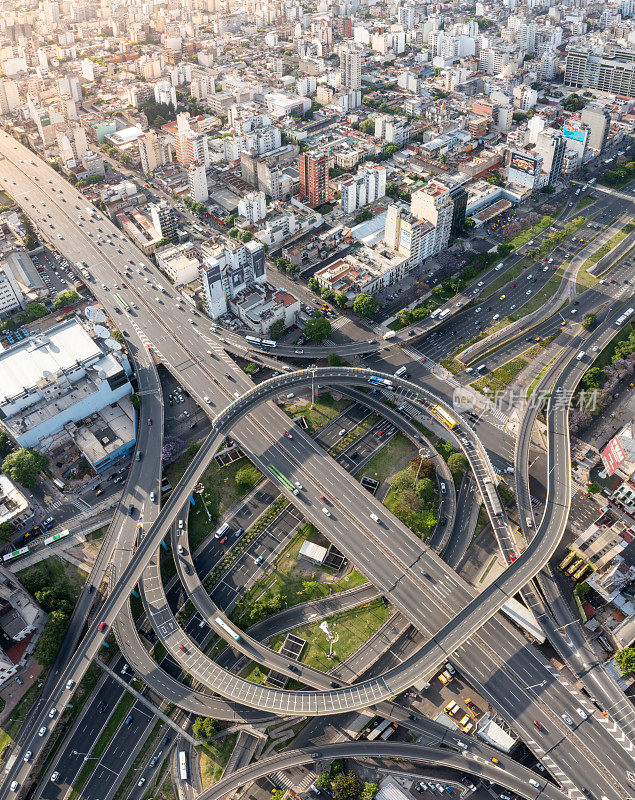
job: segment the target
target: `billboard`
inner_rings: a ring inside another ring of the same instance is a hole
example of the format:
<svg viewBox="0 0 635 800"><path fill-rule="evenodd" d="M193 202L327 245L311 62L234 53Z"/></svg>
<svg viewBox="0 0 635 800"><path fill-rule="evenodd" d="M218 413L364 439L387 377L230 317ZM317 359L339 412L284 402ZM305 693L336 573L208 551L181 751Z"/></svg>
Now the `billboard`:
<svg viewBox="0 0 635 800"><path fill-rule="evenodd" d="M512 168L530 175L535 175L538 164L537 160L533 157L519 154L520 153L512 153L510 164L510 169Z"/></svg>
<svg viewBox="0 0 635 800"><path fill-rule="evenodd" d="M563 128L563 133L565 137L571 140L580 142L584 142L586 135L586 130L580 128L576 126L570 126L569 124L565 124Z"/></svg>
<svg viewBox="0 0 635 800"><path fill-rule="evenodd" d="M625 455L622 447L617 437L613 437L601 454L602 461L609 475L613 474L625 460Z"/></svg>

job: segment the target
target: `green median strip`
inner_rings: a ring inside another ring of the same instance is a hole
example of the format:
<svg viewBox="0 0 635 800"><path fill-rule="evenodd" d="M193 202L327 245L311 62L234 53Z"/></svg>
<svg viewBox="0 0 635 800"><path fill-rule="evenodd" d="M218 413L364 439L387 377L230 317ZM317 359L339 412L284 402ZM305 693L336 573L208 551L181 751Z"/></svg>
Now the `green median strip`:
<svg viewBox="0 0 635 800"><path fill-rule="evenodd" d="M371 414L354 427L349 431L330 447L328 451L330 455L334 457L340 454L370 430L376 423L378 419L375 414Z"/></svg>
<svg viewBox="0 0 635 800"><path fill-rule="evenodd" d="M80 796L82 791L114 736L119 727L128 714L135 701L133 696L126 693L115 709L94 746L89 754L89 759L85 762L76 779L67 800L77 800Z"/></svg>
<svg viewBox="0 0 635 800"><path fill-rule="evenodd" d="M139 751L125 777L121 782L112 800L120 800L132 787L137 778L136 772L139 766L144 760L150 748L154 746L164 725L163 721L157 721L152 730Z"/></svg>
<svg viewBox="0 0 635 800"><path fill-rule="evenodd" d="M578 272L576 283L576 289L581 290L592 287L600 279L589 272L591 268L616 247L631 233L635 230L635 224L628 223L584 261Z"/></svg>

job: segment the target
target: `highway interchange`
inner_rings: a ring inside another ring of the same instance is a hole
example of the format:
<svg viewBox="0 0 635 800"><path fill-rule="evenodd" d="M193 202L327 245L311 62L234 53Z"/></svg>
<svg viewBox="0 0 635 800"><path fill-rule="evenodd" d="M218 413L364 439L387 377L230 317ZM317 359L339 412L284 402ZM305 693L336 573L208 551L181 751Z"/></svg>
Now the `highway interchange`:
<svg viewBox="0 0 635 800"><path fill-rule="evenodd" d="M550 511L543 520L532 545L491 589L472 599L467 587L461 585L447 568L367 494L361 491L358 485L343 473L327 475L323 473L324 453L298 432L292 442L283 441L281 425L289 424L272 404L259 407L257 422L250 417L240 421L232 433L257 464L267 466L267 462L281 465L285 474L296 476L305 486L303 511L305 516L315 522L341 550L349 555L382 591L389 593L391 601L412 619L430 637L434 636L435 643L428 646L428 661L423 661L426 654L422 651L406 666L396 671L406 687L427 670L432 671L446 654L459 647L460 669L469 676L484 659L485 646L474 658L475 641L482 636L474 636L465 646L464 641L489 618L499 603L499 598L510 596L541 568L563 529L568 511L569 494L566 409L551 408L548 418L552 433L550 437L550 460L559 468L550 472ZM195 396L209 395L214 403L212 410L217 414L233 396L238 410L243 403L242 396L248 385L244 375L227 356L217 337L205 331L203 318L195 317L196 326L186 322L188 311L177 308L176 303L171 303L170 314L175 323L167 330L152 307L156 291L135 280L134 286L126 284L130 299L136 298L140 308L129 322L131 329L127 333L136 363L139 380L148 379L148 386L156 385L153 363L144 345L151 343L154 353L175 370L178 378ZM144 458L140 465L148 464L146 473L131 471L125 497L122 501L121 519L113 522L112 531L117 533L112 538L114 574L111 570L111 586L115 590L99 617L111 623L123 611L125 617L129 592L146 568L142 562L146 553L156 552L158 544L170 524L182 511L189 489L204 468L205 458L215 449L211 444L200 451L196 466L187 477L191 482L176 492L160 513L156 504L148 503L149 492L156 489L159 477L156 468L160 458L150 458L153 452L159 453L161 440L159 425L161 417L160 395L151 390L142 393L142 407L139 444L141 450L143 438ZM510 715L526 740L534 735L528 726L534 704L540 702L551 708L571 707L580 701L552 675L537 699L525 690L530 683L508 673L510 664L514 664L514 653L510 652L502 661L489 654L489 672L482 676L483 684L493 705ZM133 248L125 242L110 243L110 248L123 253L108 252L107 260L103 258L104 244L95 246L83 231L69 226L57 195L54 204L56 230L64 224L65 238L59 246L63 253L67 247L76 252L82 252L96 279L94 290L100 301L111 311L112 302L108 292L98 289L101 279L107 287L123 276L112 271L115 258L123 270ZM562 760L564 776L573 783L580 780L579 769L572 765L581 763L575 758L568 759L566 750L581 751L586 762L585 768L592 776L589 783L608 797L619 796L619 786L610 778L616 774L613 768L608 772L595 762L593 754L594 726L602 723L602 718L595 717L592 725L578 725L574 735L564 740L552 752L555 764ZM383 683L392 679L389 673L382 680L340 691L326 690L322 696L305 691L294 713L321 713L316 703L321 696L325 703L323 714L368 703L389 696L392 690ZM61 684L72 675L79 676L99 646L99 636L95 624L61 679L56 692L63 702L67 702L68 695ZM363 563L355 546L355 537L363 537L366 544L373 538L378 539L380 533L386 544L377 541L378 550L386 557L388 535L391 547L398 540L403 554L387 560L385 574L377 574L377 561L370 559ZM517 639L518 653L534 650L507 625L498 621L486 623L480 634L489 633L490 626L506 627L502 632L493 630L497 643ZM131 663L138 657L137 637L131 620L117 621L118 638L133 648ZM374 508L385 523L380 529L359 531L350 515L351 506L364 519L368 519ZM326 490L329 495L338 494L338 504L331 518L319 515L318 496ZM411 572L416 564L424 564L435 581L435 592L415 575L403 582L404 572ZM420 601L422 591L430 602L438 604L434 618L427 612L425 621L412 610L417 597ZM131 538L136 536L139 520L143 524L144 541L130 564L126 566ZM615 770L626 769L630 756L618 744L610 750L615 756ZM518 682L528 712L524 722L515 701L510 708L510 693L518 692ZM237 714L244 718L254 713L208 697L207 704L224 704L225 713ZM260 700L248 694L249 704L271 709L264 697L278 700L273 690L265 690ZM534 655L528 658L532 676L549 672L546 662L537 667L538 658ZM237 689L223 685L222 693L243 704L248 697ZM497 697L494 686L487 687L490 677L502 669L506 671ZM129 494L141 516L131 521L124 512ZM68 203L77 194L56 175L54 185L62 187ZM220 375L218 366L234 379L215 384L213 374ZM402 384L415 397L422 392L421 386ZM479 605L487 609L469 624L465 624ZM560 724L554 723L554 734L562 739L567 734ZM155 421L152 428L144 431L146 414ZM28 195L35 200L39 186L31 185ZM6 156L13 145L3 141L2 152ZM428 375L428 384L437 392L437 382ZM449 595L440 602L438 597L444 586ZM577 382L576 367L572 366L570 380ZM186 656L181 655L191 673L194 667ZM273 379L274 393L279 393L281 383ZM297 376L290 374L283 377L285 382L291 382ZM443 640L438 633L445 625L448 629ZM95 226L114 231L103 221ZM362 687L373 693L361 698ZM260 386L253 391L261 395L264 389ZM221 435L220 422L218 428L215 421L216 434ZM330 461L329 471L333 473L336 468ZM442 640L444 651L436 650ZM234 425L236 418L232 417L228 425ZM24 149L25 156L31 159L31 154ZM144 271L150 267L144 259ZM179 683L181 696L185 687ZM426 372L417 379L423 382ZM185 647L189 649L191 644L188 638ZM198 657L192 647L192 658ZM507 679L511 685L504 691ZM139 264L138 252L133 255ZM465 434L472 430L466 425ZM344 702L336 708L332 704Z"/></svg>

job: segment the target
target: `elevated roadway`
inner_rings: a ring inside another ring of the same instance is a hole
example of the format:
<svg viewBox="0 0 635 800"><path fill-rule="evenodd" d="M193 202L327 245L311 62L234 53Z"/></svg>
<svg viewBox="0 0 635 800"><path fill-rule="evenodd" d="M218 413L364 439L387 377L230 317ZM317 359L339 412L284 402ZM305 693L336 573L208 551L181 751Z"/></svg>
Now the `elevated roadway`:
<svg viewBox="0 0 635 800"><path fill-rule="evenodd" d="M314 750L308 749L287 751L242 768L200 793L197 800L219 800L230 795L234 790L245 784L279 771L306 764L321 765L338 758L388 758L402 760L422 766L444 766L462 772L467 772L482 779L491 781L529 800L564 800L566 794L537 774L501 755L497 765L484 758L468 753L461 753L439 748L399 742L376 742L358 741L317 746ZM539 786L530 785L529 780L535 781Z"/></svg>
<svg viewBox="0 0 635 800"><path fill-rule="evenodd" d="M103 267L104 263L102 259L101 266L98 264L95 265L96 269L98 266L99 268ZM181 334L180 333L180 331L176 331L177 335ZM110 258L109 261L105 263L108 264L109 264L111 260ZM164 337L163 341L166 341L165 335L163 335ZM66 192L66 185L64 188L64 192ZM151 329L152 328L152 324L148 327ZM192 337L190 335L190 342ZM115 246L113 245L111 243L111 246ZM91 263L91 267L93 266ZM29 151L24 151L27 152ZM103 224L105 224L104 222ZM84 243L85 245L85 242ZM112 251L111 252L112 254ZM112 278L111 279L112 281ZM185 329L185 326L184 327Z"/></svg>

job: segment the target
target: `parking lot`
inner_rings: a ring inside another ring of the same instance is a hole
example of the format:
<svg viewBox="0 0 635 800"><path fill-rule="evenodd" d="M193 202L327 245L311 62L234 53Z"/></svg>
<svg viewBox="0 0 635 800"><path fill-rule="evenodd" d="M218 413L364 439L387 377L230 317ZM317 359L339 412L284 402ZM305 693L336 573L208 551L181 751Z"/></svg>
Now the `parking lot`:
<svg viewBox="0 0 635 800"><path fill-rule="evenodd" d="M45 249L43 251L32 256L32 260L40 276L44 282L46 287L52 296L70 289L74 284L76 279L67 262L52 251Z"/></svg>

